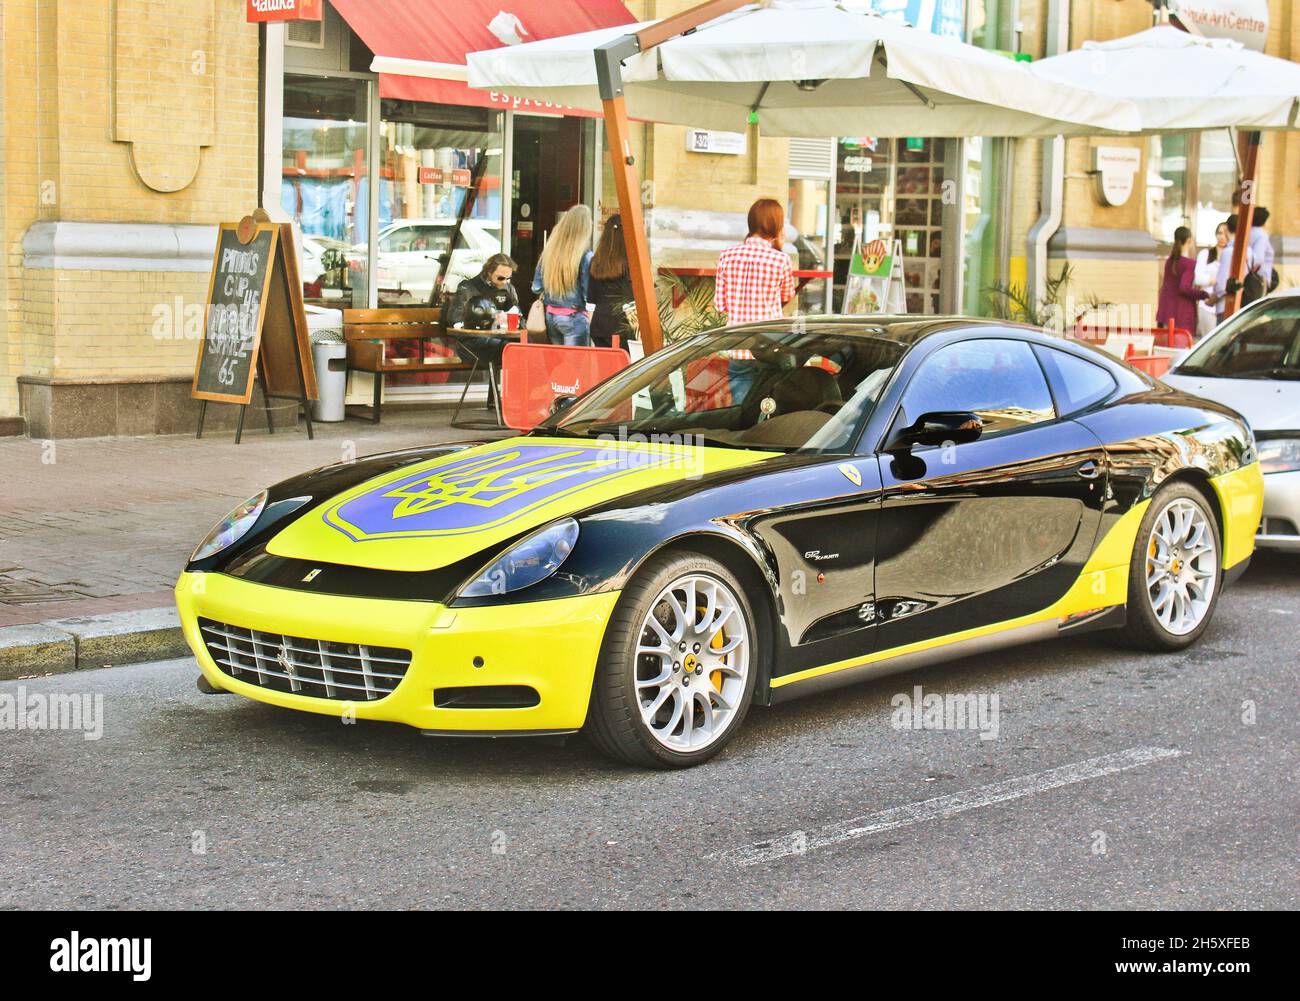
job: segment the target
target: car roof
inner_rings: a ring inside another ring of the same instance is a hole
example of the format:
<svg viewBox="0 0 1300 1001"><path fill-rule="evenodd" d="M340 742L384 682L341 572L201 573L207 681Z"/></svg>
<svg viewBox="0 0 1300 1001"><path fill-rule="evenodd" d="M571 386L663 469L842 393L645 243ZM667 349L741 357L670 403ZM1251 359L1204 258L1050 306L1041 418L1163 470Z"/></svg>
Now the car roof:
<svg viewBox="0 0 1300 1001"><path fill-rule="evenodd" d="M1051 337L1039 328L1017 322L956 316L923 316L872 314L868 315L808 315L729 326L727 330L738 329L782 331L793 329L799 323L802 330L812 333L833 334L885 340L909 347L937 334L968 330L973 333L994 330L1040 337Z"/></svg>

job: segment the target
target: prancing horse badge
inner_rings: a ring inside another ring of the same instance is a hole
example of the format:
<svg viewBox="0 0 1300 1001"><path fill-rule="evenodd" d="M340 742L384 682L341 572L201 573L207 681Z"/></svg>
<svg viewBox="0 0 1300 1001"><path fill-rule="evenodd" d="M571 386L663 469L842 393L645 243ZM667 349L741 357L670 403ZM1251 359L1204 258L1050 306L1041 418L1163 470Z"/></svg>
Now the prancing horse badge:
<svg viewBox="0 0 1300 1001"><path fill-rule="evenodd" d="M861 486L862 482L862 476L858 469L852 465L847 463L843 463L838 466L839 471L856 486Z"/></svg>

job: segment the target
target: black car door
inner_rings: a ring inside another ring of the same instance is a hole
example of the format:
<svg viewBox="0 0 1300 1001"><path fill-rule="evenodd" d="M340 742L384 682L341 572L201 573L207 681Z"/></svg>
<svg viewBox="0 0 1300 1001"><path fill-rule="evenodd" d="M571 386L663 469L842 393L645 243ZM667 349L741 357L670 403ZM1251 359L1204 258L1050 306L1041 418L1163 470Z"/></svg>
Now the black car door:
<svg viewBox="0 0 1300 1001"><path fill-rule="evenodd" d="M1100 441L1082 425L1058 417L1044 372L1027 341L991 337L961 340L938 349L917 368L904 392L888 438L926 413L964 411L977 415L985 426L977 441L881 452L882 502L877 545L876 595L879 649L887 649L1010 620L1048 607L1072 586L1094 544L1106 491L1105 454Z"/></svg>

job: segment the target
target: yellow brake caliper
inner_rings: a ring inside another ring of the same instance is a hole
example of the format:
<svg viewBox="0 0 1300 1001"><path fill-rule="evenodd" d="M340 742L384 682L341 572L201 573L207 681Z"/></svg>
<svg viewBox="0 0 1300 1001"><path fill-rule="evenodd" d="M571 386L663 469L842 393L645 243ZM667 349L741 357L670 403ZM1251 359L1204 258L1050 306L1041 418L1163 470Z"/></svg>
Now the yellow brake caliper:
<svg viewBox="0 0 1300 1001"><path fill-rule="evenodd" d="M718 632L710 642L710 648L714 650L721 650L725 644L725 628L720 628ZM722 673L719 669L710 673L710 679L715 689L720 692L722 685Z"/></svg>

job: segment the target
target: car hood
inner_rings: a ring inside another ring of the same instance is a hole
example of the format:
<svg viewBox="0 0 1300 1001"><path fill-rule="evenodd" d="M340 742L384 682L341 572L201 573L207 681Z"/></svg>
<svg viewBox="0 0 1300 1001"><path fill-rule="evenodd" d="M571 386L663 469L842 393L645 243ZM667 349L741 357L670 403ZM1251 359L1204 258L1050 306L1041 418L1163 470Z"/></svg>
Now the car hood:
<svg viewBox="0 0 1300 1001"><path fill-rule="evenodd" d="M369 479L307 510L271 539L266 549L277 556L386 570L417 572L442 568L553 520L652 487L760 462L781 453L729 448L529 436L488 443L413 463Z"/></svg>
<svg viewBox="0 0 1300 1001"><path fill-rule="evenodd" d="M1288 430L1300 429L1300 381L1219 378L1171 373L1162 377L1162 381L1179 390L1224 404L1236 410L1246 418L1254 431Z"/></svg>

